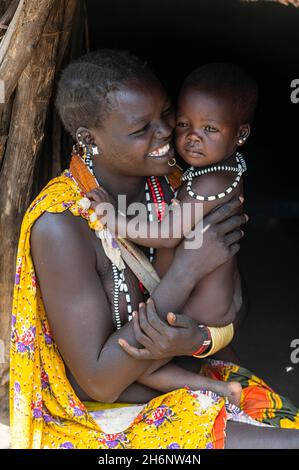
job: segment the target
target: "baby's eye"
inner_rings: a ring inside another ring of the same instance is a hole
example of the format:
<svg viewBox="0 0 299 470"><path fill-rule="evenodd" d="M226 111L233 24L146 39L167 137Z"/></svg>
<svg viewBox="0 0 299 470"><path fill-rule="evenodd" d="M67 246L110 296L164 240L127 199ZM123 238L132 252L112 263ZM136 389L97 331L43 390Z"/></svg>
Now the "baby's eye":
<svg viewBox="0 0 299 470"><path fill-rule="evenodd" d="M213 133L218 132L218 129L212 126L207 125L207 126L204 127L204 130L207 132L209 132Z"/></svg>
<svg viewBox="0 0 299 470"><path fill-rule="evenodd" d="M178 121L176 125L178 127L187 127L188 125L186 122Z"/></svg>

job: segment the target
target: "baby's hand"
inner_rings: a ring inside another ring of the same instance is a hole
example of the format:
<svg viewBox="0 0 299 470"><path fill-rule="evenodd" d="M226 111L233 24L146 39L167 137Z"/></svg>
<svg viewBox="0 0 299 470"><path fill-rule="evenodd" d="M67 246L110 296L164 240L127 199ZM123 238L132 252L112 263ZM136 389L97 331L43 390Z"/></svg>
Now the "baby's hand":
<svg viewBox="0 0 299 470"><path fill-rule="evenodd" d="M91 207L95 212L100 219L102 215L103 217L103 212L105 212L104 205L102 211L101 208L100 204L104 203L113 205L115 208L115 201L105 189L101 187L99 187L87 193L86 195L91 202Z"/></svg>

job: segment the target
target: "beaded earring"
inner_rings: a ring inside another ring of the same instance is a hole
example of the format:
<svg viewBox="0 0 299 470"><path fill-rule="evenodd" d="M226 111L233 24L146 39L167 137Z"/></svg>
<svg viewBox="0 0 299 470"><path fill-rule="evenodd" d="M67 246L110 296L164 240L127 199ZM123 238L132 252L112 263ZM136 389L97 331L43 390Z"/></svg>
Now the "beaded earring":
<svg viewBox="0 0 299 470"><path fill-rule="evenodd" d="M78 135L79 141L80 153L83 160L91 172L93 174L94 174L93 169L93 162L92 157L100 154L98 147L96 144L85 144L81 139L81 134Z"/></svg>

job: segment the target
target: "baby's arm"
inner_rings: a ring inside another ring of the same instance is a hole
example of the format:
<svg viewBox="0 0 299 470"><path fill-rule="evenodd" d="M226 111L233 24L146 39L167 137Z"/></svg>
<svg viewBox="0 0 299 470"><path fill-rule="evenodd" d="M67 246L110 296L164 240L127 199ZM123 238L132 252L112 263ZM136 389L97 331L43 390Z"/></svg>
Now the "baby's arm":
<svg viewBox="0 0 299 470"><path fill-rule="evenodd" d="M101 188L97 188L87 194L92 203L92 207L95 211L99 219L105 222L113 235L128 239L139 245L148 247L159 248L174 248L181 240L185 236L190 232L202 217L201 207L200 209L193 199L190 209L190 217L183 217L180 203L176 200L166 208L166 212L162 221L154 221L150 222L127 216L120 211L114 211L110 213L110 217L107 213L107 206L100 203L111 203L115 208L115 203L106 191Z"/></svg>

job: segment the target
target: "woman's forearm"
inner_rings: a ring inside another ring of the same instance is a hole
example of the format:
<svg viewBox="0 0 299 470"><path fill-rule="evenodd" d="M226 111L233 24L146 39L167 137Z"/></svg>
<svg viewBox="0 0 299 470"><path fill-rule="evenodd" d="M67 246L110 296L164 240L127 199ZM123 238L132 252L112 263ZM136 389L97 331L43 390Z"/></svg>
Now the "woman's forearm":
<svg viewBox="0 0 299 470"><path fill-rule="evenodd" d="M94 393L95 400L98 391L102 386L101 393L102 401L117 401L121 395L123 391L133 383L153 364L154 360L141 360L135 359L124 352L118 343L118 339L123 339L133 346L140 347L134 333L132 322L128 322L120 329L114 332L108 339L101 350L97 363L96 378L97 376L99 381L95 380ZM165 319L168 312L171 311L179 312L182 307L188 298L194 286L190 277L182 272L175 260L171 267L160 283L153 295L157 310L160 314L161 319ZM105 377L104 390L103 389L103 377Z"/></svg>
<svg viewBox="0 0 299 470"><path fill-rule="evenodd" d="M159 284L151 295L151 297L154 301L159 317L166 320L167 312L182 313L182 310L197 282L192 272L176 259L175 258L169 269ZM198 277L200 277L200 266L198 266Z"/></svg>

